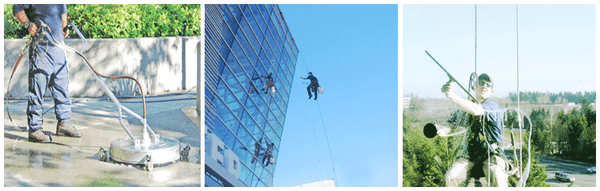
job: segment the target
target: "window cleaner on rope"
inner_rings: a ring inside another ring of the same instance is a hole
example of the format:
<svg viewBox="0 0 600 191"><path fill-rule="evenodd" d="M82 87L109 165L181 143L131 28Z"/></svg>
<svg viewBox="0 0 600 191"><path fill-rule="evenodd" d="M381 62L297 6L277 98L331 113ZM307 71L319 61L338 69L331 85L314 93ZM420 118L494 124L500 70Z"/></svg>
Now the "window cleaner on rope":
<svg viewBox="0 0 600 191"><path fill-rule="evenodd" d="M454 103L461 109L450 118L449 122L453 123L457 126L466 126L467 129L451 134L452 128L428 123L424 128L425 137L432 138L438 135L441 137L448 137L466 133L454 154L454 162L445 174L445 182L448 187L467 186L471 178L475 178L475 186L479 187L483 184L478 180L482 177L488 177L488 185L496 185L500 187L508 187L508 176L512 175L521 176L517 171L520 168L515 168L508 161L504 154L502 142L503 116L508 109L502 110L498 104L490 98L493 93L493 82L490 76L486 74L478 76L474 72L471 76L471 82L474 86L469 87L475 91L476 98L473 96L451 75L426 51L426 52L446 73L450 79L446 84L442 86L441 91ZM453 92L453 83L457 84L470 96L471 100L464 99L460 97ZM467 169L466 180L459 184L457 181L459 175ZM524 172L524 177L520 178L527 178ZM467 117L461 117L462 114ZM461 118L466 120L460 121Z"/></svg>
<svg viewBox="0 0 600 191"><path fill-rule="evenodd" d="M314 75L313 77L312 72L308 72L308 77L304 78L301 75L300 77L301 79L306 80L310 80L310 83L308 87L307 86L307 90L309 97L308 99L312 98L311 89L313 93L314 91L315 96L314 100L317 100L317 95L320 94L324 93L322 88L319 84L318 80ZM316 93L318 92L318 94Z"/></svg>

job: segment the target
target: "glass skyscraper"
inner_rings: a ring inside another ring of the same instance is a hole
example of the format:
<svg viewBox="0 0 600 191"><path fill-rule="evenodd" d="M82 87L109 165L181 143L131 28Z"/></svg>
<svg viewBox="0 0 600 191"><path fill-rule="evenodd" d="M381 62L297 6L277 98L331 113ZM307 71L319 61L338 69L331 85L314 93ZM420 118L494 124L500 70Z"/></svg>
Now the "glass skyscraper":
<svg viewBox="0 0 600 191"><path fill-rule="evenodd" d="M205 157L206 165L205 186L242 186L261 187L272 186L275 168L284 126L297 58L299 52L281 11L278 5L205 5L205 99L206 153ZM263 89L268 80L262 76L268 76L271 72L275 87ZM272 158L267 154L272 149Z"/></svg>

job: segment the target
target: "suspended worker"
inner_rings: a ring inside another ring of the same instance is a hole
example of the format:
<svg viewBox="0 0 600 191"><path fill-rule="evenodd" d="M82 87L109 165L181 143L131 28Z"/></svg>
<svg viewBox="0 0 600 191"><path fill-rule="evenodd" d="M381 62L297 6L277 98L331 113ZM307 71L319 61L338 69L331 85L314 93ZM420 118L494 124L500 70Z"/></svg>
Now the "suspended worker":
<svg viewBox="0 0 600 191"><path fill-rule="evenodd" d="M271 71L269 72L267 76L262 75L259 77L253 78L252 80L260 79L262 77L267 79L267 82L264 84L263 85L262 91L265 91L264 94L267 94L269 89L270 89L275 86Z"/></svg>
<svg viewBox="0 0 600 191"><path fill-rule="evenodd" d="M12 12L34 38L33 42L29 48L29 86L27 114L29 131L28 137L30 142L51 142L51 137L42 131L43 117L43 97L46 93L46 89L49 88L54 99L55 107L55 114L58 122L56 132L56 136L81 137L82 133L68 122L72 115L68 84L68 69L65 51L57 47L50 43L48 37L39 35L35 36L38 32L38 29L50 32L57 41L60 42L69 35L69 30L64 28L67 26L67 8L66 4L15 4ZM51 30L35 25L40 21L48 25Z"/></svg>
<svg viewBox="0 0 600 191"><path fill-rule="evenodd" d="M467 170L467 177L471 177L475 177L477 182L478 176L473 174L483 171L483 176L493 176L492 180L496 181L497 186L502 187L508 187L508 175L505 171L505 158L503 150L501 146L502 140L502 112L499 105L490 98L493 93L493 83L490 77L484 73L478 77L474 87L476 93L476 97L481 104L460 97L453 92L453 80L448 81L441 89L446 96L461 109L470 114L468 122L469 130L466 135L467 139L461 145L456 152L455 161L445 175L445 180L448 187L455 187L459 185L456 180L459 174ZM468 184L468 178L464 181ZM488 169L492 174L488 174Z"/></svg>
<svg viewBox="0 0 600 191"><path fill-rule="evenodd" d="M310 83L308 87L307 88L308 93L309 97L309 100L312 97L311 90L314 92L315 96L314 100L317 100L317 94L318 96L317 90L319 86L318 80L314 75L313 77L312 72L309 72L308 75L308 77L304 78L300 76L300 78L305 80L308 79L310 80Z"/></svg>
<svg viewBox="0 0 600 191"><path fill-rule="evenodd" d="M260 150L262 150L261 146L262 138L257 142L255 144L255 148L253 158L251 161L252 165L256 159L257 160L258 155L259 157ZM245 149L245 147L242 147L242 149Z"/></svg>
<svg viewBox="0 0 600 191"><path fill-rule="evenodd" d="M270 161L273 156L272 154L274 145L274 143L270 143L272 144L268 144L266 151L263 153L259 155L264 157L263 158L262 163L266 166L268 166L269 165L271 161ZM266 159L266 164L265 162Z"/></svg>

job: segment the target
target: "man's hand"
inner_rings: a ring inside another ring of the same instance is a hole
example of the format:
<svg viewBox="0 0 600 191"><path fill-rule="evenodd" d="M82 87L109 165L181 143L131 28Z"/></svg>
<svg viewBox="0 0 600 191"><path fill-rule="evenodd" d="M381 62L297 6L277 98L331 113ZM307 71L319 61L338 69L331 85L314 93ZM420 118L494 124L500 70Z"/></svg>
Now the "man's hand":
<svg viewBox="0 0 600 191"><path fill-rule="evenodd" d="M445 93L448 98L449 94L453 93L453 87L452 82L454 81L450 80L445 84L443 85L441 89L442 93Z"/></svg>
<svg viewBox="0 0 600 191"><path fill-rule="evenodd" d="M29 27L28 30L29 34L32 36L34 36L36 34L38 29L36 25L32 22Z"/></svg>
<svg viewBox="0 0 600 191"><path fill-rule="evenodd" d="M64 38L68 38L67 37L70 33L69 29L67 28L69 27L65 27L63 30Z"/></svg>

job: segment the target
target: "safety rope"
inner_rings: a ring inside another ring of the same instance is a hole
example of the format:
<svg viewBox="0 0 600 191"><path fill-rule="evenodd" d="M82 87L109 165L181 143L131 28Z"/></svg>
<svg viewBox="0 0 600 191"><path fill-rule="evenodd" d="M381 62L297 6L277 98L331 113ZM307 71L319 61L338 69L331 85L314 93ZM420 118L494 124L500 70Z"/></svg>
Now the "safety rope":
<svg viewBox="0 0 600 191"><path fill-rule="evenodd" d="M308 107L309 105L309 110L310 112L312 125L315 138L315 142L317 147L317 151L318 157L319 165L321 172L321 180L323 180L323 170L321 164L319 148L318 144L317 135L314 123L313 114L312 116L312 111L310 103L310 99L307 99ZM324 187L324 183L322 182L323 183L323 187Z"/></svg>
<svg viewBox="0 0 600 191"><path fill-rule="evenodd" d="M319 102L317 100L317 104L319 112L319 113L323 127L329 152L330 157L333 170L334 178L334 184L336 180L337 182L337 176L335 170L335 163L334 163L332 155L329 141L328 136L324 122L323 116L321 111L320 108ZM312 109L310 103L310 99L307 99L310 111L312 123L313 123L313 130L315 133L315 141L317 140L316 137L316 131L314 126L314 122L312 114ZM303 57L302 54L300 54L303 64L306 70L308 71L308 67L307 67ZM296 67L296 68L301 78L301 74L297 66ZM321 163L320 159L320 155L319 158L319 163ZM317 150L319 153L318 148L318 143L317 146ZM315 94L318 94L318 92L315 92ZM319 164L320 166L322 165L320 164ZM321 170L322 172L322 167Z"/></svg>
<svg viewBox="0 0 600 191"><path fill-rule="evenodd" d="M519 79L519 46L518 41L519 43L518 36L519 32L518 31L519 26L518 23L519 19L518 18L518 3L516 6L516 58L517 70L516 68L517 74L517 109L521 110L520 109L520 98ZM519 123L519 129L520 145L522 148L522 123L520 115L518 115ZM519 165L523 165L522 153L522 149L520 149L520 154ZM519 166L519 173L522 174L521 168L520 167L522 166Z"/></svg>
<svg viewBox="0 0 600 191"><path fill-rule="evenodd" d="M474 71L476 74L477 70L477 4L475 4L475 60L474 58L475 62L475 69Z"/></svg>
<svg viewBox="0 0 600 191"><path fill-rule="evenodd" d="M337 180L337 177L335 172L335 168L333 160L330 146L328 138L328 135L325 126L321 110L320 111L320 106L318 100L317 103L323 126L324 131L326 138L327 143L329 151L329 153L332 164L334 176L334 180Z"/></svg>

